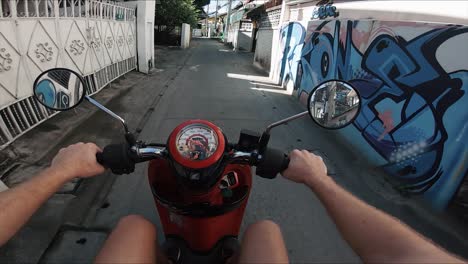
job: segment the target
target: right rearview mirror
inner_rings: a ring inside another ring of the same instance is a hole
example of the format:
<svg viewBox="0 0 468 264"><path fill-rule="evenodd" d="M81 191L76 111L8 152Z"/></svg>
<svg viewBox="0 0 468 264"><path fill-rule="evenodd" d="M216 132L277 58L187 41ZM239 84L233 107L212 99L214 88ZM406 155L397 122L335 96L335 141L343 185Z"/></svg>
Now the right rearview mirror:
<svg viewBox="0 0 468 264"><path fill-rule="evenodd" d="M345 82L336 80L327 81L314 88L309 96L308 105L309 114L316 123L321 126L328 129L337 129L345 127L353 121L359 113L361 101L358 92L349 84Z"/></svg>

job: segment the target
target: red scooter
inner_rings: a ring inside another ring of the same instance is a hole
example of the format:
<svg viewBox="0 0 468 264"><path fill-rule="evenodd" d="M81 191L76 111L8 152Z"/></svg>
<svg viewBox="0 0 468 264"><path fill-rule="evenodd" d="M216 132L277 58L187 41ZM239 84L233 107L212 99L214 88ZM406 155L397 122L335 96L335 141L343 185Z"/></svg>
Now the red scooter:
<svg viewBox="0 0 468 264"><path fill-rule="evenodd" d="M272 124L261 134L247 130L241 130L239 140L236 144L229 143L227 138L220 128L207 120L189 120L179 125L172 131L166 144L154 144L137 141L129 131L123 119L85 94L88 86L82 76L68 69L56 68L42 73L34 82L34 95L39 102L49 109L63 111L73 108L85 99L120 121L125 129L126 143L106 146L103 151L97 155L97 161L117 174L128 174L133 172L136 163L149 161L148 176L156 205L166 238L163 248L169 259L174 263L223 263L237 252L239 246L237 239L252 185L252 166L256 166L256 174L261 177L271 179L288 167L289 161L288 156L279 150L268 148L271 129L309 114L320 125L327 128L339 128L351 123L359 111L359 95L349 84L339 81L329 81L318 86L311 94L307 111Z"/></svg>

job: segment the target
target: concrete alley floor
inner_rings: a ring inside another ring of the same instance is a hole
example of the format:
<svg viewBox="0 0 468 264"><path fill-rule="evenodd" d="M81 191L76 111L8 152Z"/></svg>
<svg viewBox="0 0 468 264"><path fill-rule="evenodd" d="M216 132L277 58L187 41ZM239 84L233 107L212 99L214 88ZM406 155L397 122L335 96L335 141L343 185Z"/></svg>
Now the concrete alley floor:
<svg viewBox="0 0 468 264"><path fill-rule="evenodd" d="M277 89L259 84L267 79L263 73L252 66L252 53L233 53L218 41L206 39L193 40L191 49L167 57L163 62L157 61L157 67L168 67L165 85L156 91L160 99L152 104L151 111L145 113L132 111L132 104L138 104L138 100L122 97L126 104L115 104L116 113L133 112L123 117L134 119L140 113L139 122L132 121L131 127L140 131L139 139L149 142L165 143L171 131L181 122L191 119L205 119L213 122L222 128L230 142L236 142L242 128L261 132L268 124L305 110L297 100ZM335 133L318 127L306 117L273 130L270 146L288 151L297 148L315 151L325 158L331 176L344 187L371 204L393 215L451 251L467 256L467 232L454 223L453 219L431 213L417 201L402 197L386 183L378 172L367 167L361 157L340 140ZM339 234L325 210L313 193L303 186L287 181L280 177L270 180L254 177L254 184L242 226L242 232L250 224L262 219L271 219L281 226L291 260L295 263L328 262L360 262L358 258ZM68 221L68 228L61 228L40 259L44 263L90 262L108 234L122 216L140 213L157 225L161 241L162 231L146 177L147 164L139 164L134 174L119 176L105 186L93 189L98 194L88 203L89 207L79 221ZM96 141L102 145L110 142L103 139L103 135L88 136L78 131L73 140ZM158 86L152 78L158 74L141 79L142 90L150 91L151 85ZM113 142L119 140L121 130L107 131ZM84 194L73 201L77 205L86 198ZM84 238L87 243L77 243ZM66 219L73 219L73 213ZM167 51L172 54L176 51Z"/></svg>

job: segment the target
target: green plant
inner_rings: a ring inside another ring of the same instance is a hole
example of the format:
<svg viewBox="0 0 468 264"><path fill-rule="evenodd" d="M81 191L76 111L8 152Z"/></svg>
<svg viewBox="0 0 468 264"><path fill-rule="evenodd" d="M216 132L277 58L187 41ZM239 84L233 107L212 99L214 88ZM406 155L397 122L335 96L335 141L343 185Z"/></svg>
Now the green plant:
<svg viewBox="0 0 468 264"><path fill-rule="evenodd" d="M168 32L172 32L176 27L180 27L184 23L190 24L193 27L197 26L198 22L198 18L199 10L195 4L193 0L158 0L161 2L156 6L155 21L155 25L166 25L164 31ZM207 0L197 0L197 2L202 2Z"/></svg>

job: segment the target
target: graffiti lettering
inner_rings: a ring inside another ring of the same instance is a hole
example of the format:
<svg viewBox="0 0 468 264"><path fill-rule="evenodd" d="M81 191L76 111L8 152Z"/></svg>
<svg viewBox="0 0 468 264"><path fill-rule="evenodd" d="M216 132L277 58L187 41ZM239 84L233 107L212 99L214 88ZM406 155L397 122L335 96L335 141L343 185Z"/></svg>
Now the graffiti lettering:
<svg viewBox="0 0 468 264"><path fill-rule="evenodd" d="M312 19L324 19L328 17L333 17L335 18L339 16L339 12L337 10L336 6L335 6L331 3L329 3L329 4L315 8L314 13L313 11Z"/></svg>
<svg viewBox="0 0 468 264"><path fill-rule="evenodd" d="M296 73L298 69L300 58L300 51L304 42L305 36L305 29L300 23L296 23L292 22L294 23L290 23L281 30L283 54L282 64L281 71L281 76L284 84L285 80L289 80L296 84Z"/></svg>
<svg viewBox="0 0 468 264"><path fill-rule="evenodd" d="M390 110L388 110L383 113L379 113L378 117L379 117L380 120L382 120L383 126L385 130L384 129L383 133L379 136L378 141L382 140L386 134L392 130L393 130L394 126L393 122L392 113Z"/></svg>
<svg viewBox="0 0 468 264"><path fill-rule="evenodd" d="M288 68L289 63L285 64L287 73L298 79L298 96L302 98L321 82L332 79L341 79L355 86L363 98L361 112L354 122L354 126L368 145L374 150L370 155L377 153L387 161L383 168L402 183L406 190L415 193L429 193L434 196L434 203L446 205L453 193L441 196L431 189L438 182L447 180L454 175L450 174L450 168L455 167L457 160L445 158L460 149L455 141L466 122L466 115L462 114L466 106L468 85L468 61L453 61L452 57L446 56L445 63L440 62L451 50L441 48L447 41L463 34L468 34L468 27L452 25L425 24L426 29L420 29L411 23L399 22L394 32L388 32L394 29L384 24L390 22L333 20L320 23L311 23L308 32L312 32L304 43L298 43L289 47L286 59L295 57L290 51L300 53L300 69ZM300 30L290 30L291 34L282 37L299 39ZM314 16L318 18L322 15L330 16L327 10L318 8ZM448 111L461 114L446 117ZM451 184L451 191L456 192L456 185ZM450 70L446 70L442 65L450 65ZM411 33L405 37L406 31ZM467 47L463 43L460 48ZM349 141L357 141L355 137ZM367 29L363 32L357 29Z"/></svg>

